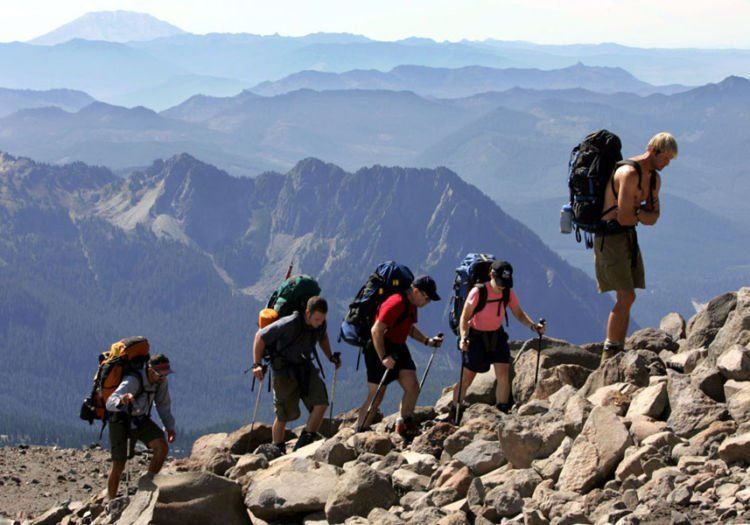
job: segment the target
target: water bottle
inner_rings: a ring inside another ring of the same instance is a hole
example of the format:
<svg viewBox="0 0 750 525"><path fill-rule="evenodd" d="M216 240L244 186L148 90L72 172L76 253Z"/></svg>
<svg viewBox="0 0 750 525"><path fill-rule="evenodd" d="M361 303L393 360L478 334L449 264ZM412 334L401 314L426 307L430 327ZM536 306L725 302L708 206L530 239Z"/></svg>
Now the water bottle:
<svg viewBox="0 0 750 525"><path fill-rule="evenodd" d="M568 203L562 206L560 214L560 232L564 234L570 234L572 231L572 218L573 220L572 208Z"/></svg>

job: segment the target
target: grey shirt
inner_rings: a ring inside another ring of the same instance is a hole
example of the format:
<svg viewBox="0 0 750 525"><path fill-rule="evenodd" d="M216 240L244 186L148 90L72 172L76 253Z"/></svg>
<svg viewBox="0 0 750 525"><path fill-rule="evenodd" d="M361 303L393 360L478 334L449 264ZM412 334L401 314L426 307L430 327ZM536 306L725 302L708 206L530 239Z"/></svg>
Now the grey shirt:
<svg viewBox="0 0 750 525"><path fill-rule="evenodd" d="M175 421L171 411L171 400L166 377L162 383L153 384L148 381L146 370L139 371L140 378L130 375L125 376L116 390L108 399L106 403L106 410L113 412L126 412L126 406L121 404L122 397L126 394L132 394L135 398L130 412L130 416L138 416L147 415L152 404L155 403L160 419L168 431L175 431Z"/></svg>
<svg viewBox="0 0 750 525"><path fill-rule="evenodd" d="M284 364L293 365L298 365L312 362L311 354L315 351L315 347L325 336L327 327L325 322L321 327L315 329L306 324L305 320L299 312L282 318L261 330L260 335L266 347L272 346L276 355L280 355Z"/></svg>

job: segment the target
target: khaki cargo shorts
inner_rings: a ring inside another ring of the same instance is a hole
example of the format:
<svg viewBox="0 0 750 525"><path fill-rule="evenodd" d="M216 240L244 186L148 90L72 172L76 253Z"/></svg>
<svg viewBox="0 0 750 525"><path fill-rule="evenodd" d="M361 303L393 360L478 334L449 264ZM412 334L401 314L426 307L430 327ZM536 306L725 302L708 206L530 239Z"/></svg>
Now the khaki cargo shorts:
<svg viewBox="0 0 750 525"><path fill-rule="evenodd" d="M595 236L594 247L596 278L599 292L605 292L618 290L645 289L645 272L640 249L637 254L637 261L634 268L631 263L633 251L630 236L626 231L621 233L610 234L604 235L604 246L602 251L602 236L598 234Z"/></svg>
<svg viewBox="0 0 750 525"><path fill-rule="evenodd" d="M325 385L316 370L310 374L310 382L307 395L302 397L299 386L296 380L281 373L274 373L273 378L273 401L275 414L279 421L285 422L295 420L300 417L299 400L303 401L308 411L311 411L314 406L321 405L328 405L327 391Z"/></svg>

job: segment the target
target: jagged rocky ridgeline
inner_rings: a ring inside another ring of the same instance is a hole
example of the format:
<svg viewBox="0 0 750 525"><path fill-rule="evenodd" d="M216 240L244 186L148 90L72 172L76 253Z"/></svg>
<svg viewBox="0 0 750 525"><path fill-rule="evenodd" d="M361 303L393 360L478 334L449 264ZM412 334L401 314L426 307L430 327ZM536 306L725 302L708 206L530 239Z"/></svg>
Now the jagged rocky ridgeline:
<svg viewBox="0 0 750 525"><path fill-rule="evenodd" d="M502 414L493 407L494 378L490 372L477 378L466 399L471 403L459 428L443 420L450 396L448 388L435 407L419 407L417 417L423 433L408 445L390 431L394 415L375 424L373 431L354 434L351 413L337 417L333 436L276 459L262 445L271 439L268 425L204 436L195 442L190 458L173 462L153 483L143 479L135 496L117 501L110 515L96 498L72 512L65 506L49 511L66 524L85 523L81 517L88 511L91 523L237 524L256 523L437 524L444 525L501 523L552 524L585 523L725 523L750 521L750 474L745 471L750 452L750 287L715 298L687 323L677 314L666 315L659 328L642 329L628 339L625 351L600 366L597 345L574 346L564 341L545 339L538 385L534 387L536 352L531 340L515 355L513 389L516 406L511 414ZM92 507L101 513L92 517Z"/></svg>

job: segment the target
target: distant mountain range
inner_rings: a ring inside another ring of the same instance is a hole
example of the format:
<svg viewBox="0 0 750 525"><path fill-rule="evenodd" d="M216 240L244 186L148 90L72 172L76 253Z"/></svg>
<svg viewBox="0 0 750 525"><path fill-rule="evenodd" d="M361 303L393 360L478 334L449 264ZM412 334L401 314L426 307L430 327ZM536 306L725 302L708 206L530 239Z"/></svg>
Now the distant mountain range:
<svg viewBox="0 0 750 525"><path fill-rule="evenodd" d="M44 107L56 107L69 112L75 112L92 103L95 101L92 97L83 92L65 89L50 90L46 91L22 90L17 90L0 88L0 117L6 116L22 109L26 109Z"/></svg>
<svg viewBox="0 0 750 525"><path fill-rule="evenodd" d="M30 41L31 44L46 45L53 45L66 42L73 39L97 40L115 42L144 41L181 34L185 32L175 26L147 14L119 10L119 11L90 12L52 31Z"/></svg>
<svg viewBox="0 0 750 525"><path fill-rule="evenodd" d="M268 98L248 92L229 98L195 97L161 114L143 108L127 109L96 102L74 114L51 108L21 111L0 120L0 148L48 161L67 162L76 159L120 169L149 164L150 159L187 151L233 173L253 176L266 170L288 171L300 157L319 156L351 170L363 165L384 164L450 168L528 224L546 241L557 248L567 245L566 258L591 272L590 254L558 238L556 216L566 196L566 170L570 149L591 130L608 127L622 136L625 156L641 153L652 133L665 129L675 133L681 145L680 156L664 171L665 191L694 205L665 208L665 223L675 219L677 229L696 231L715 222L712 213L745 232L748 228L736 219L750 210L744 195L750 192L750 174L742 152L750 137L746 122L750 109L750 81L732 76L722 82L671 95L602 94L583 90L539 90L517 89L457 99L427 99L408 92L352 90L319 92L302 90ZM689 255L689 243L681 253L692 261L678 276L672 272L674 261L669 255L678 243L661 224L643 235L659 240L648 268L650 293L657 289L665 301L638 301L636 318L655 326L669 304L689 316L693 299L701 302L747 281L749 262L741 244L721 241L710 252L722 253L720 269L714 260ZM534 216L541 201L547 208ZM705 278L719 272L723 278ZM721 237L708 237L706 245Z"/></svg>
<svg viewBox="0 0 750 525"><path fill-rule="evenodd" d="M157 163L122 180L107 170L78 163L55 167L1 154L0 159L0 351L10 366L0 369L0 421L23 421L26 426L12 428L17 433L47 432L59 428L83 428L77 418L78 403L89 387L97 353L119 338L139 334L148 335L155 350L169 354L178 373L173 383L174 408L181 428L196 430L231 420L249 419L249 380L240 373L250 362L250 342L259 308L293 260L296 270L317 276L331 305L329 332L334 340L347 303L378 262L392 258L410 265L416 273L428 272L435 277L444 300L421 311L419 324L429 332L445 331L453 269L466 252L484 250L514 261L517 294L531 315L547 317L552 335L579 342L600 339L610 300L595 293L592 280L557 257L528 229L502 211L495 203L447 169L423 170L375 166L352 173L314 159L303 160L285 175L267 173L254 179L234 178L185 154ZM364 371L355 372L356 349L338 345L347 359L339 380L340 410L353 408L364 391ZM457 371L457 352L449 342L436 359L425 396L432 402ZM511 335L528 338L528 330L511 320ZM427 360L427 349L415 346L415 358L422 368Z"/></svg>
<svg viewBox="0 0 750 525"><path fill-rule="evenodd" d="M553 90L579 88L605 93L624 92L646 95L657 93L669 94L689 90L684 86L655 86L639 80L622 68L602 67L590 67L579 63L566 68L550 70L513 68L500 69L478 66L468 66L454 69L419 66L399 66L387 72L372 70L359 70L337 73L318 71L303 71L274 82L267 81L255 86L251 91L259 95L273 96L301 89L325 90L368 89L400 91L411 91L423 96L442 98L462 98L485 92L503 91L517 87L521 88Z"/></svg>
<svg viewBox="0 0 750 525"><path fill-rule="evenodd" d="M729 75L746 72L750 54L748 50L639 49L615 45L544 46L520 42L481 41L439 42L422 38L411 38L393 42L376 41L358 35L317 33L302 37L264 36L245 34L219 34L197 35L181 33L141 41L139 35L148 34L136 16L132 24L102 22L100 17L93 16L95 27L104 27L129 36L107 39L103 29L94 35L66 29L55 45L12 43L0 44L0 67L5 73L2 80L3 87L18 89L40 89L67 88L85 91L101 101L129 106L142 105L160 110L185 100L185 80L192 94L226 96L266 81L276 81L305 70L339 74L355 70L374 70L385 72L404 65L454 69L472 67L554 70L572 67L579 63L589 66L620 68L649 84L663 86L653 90L668 93L677 89L673 84L695 85L717 81ZM591 78L582 78L576 87L593 87ZM648 92L647 86L641 86L639 93ZM607 92L612 88L611 83L604 86Z"/></svg>

